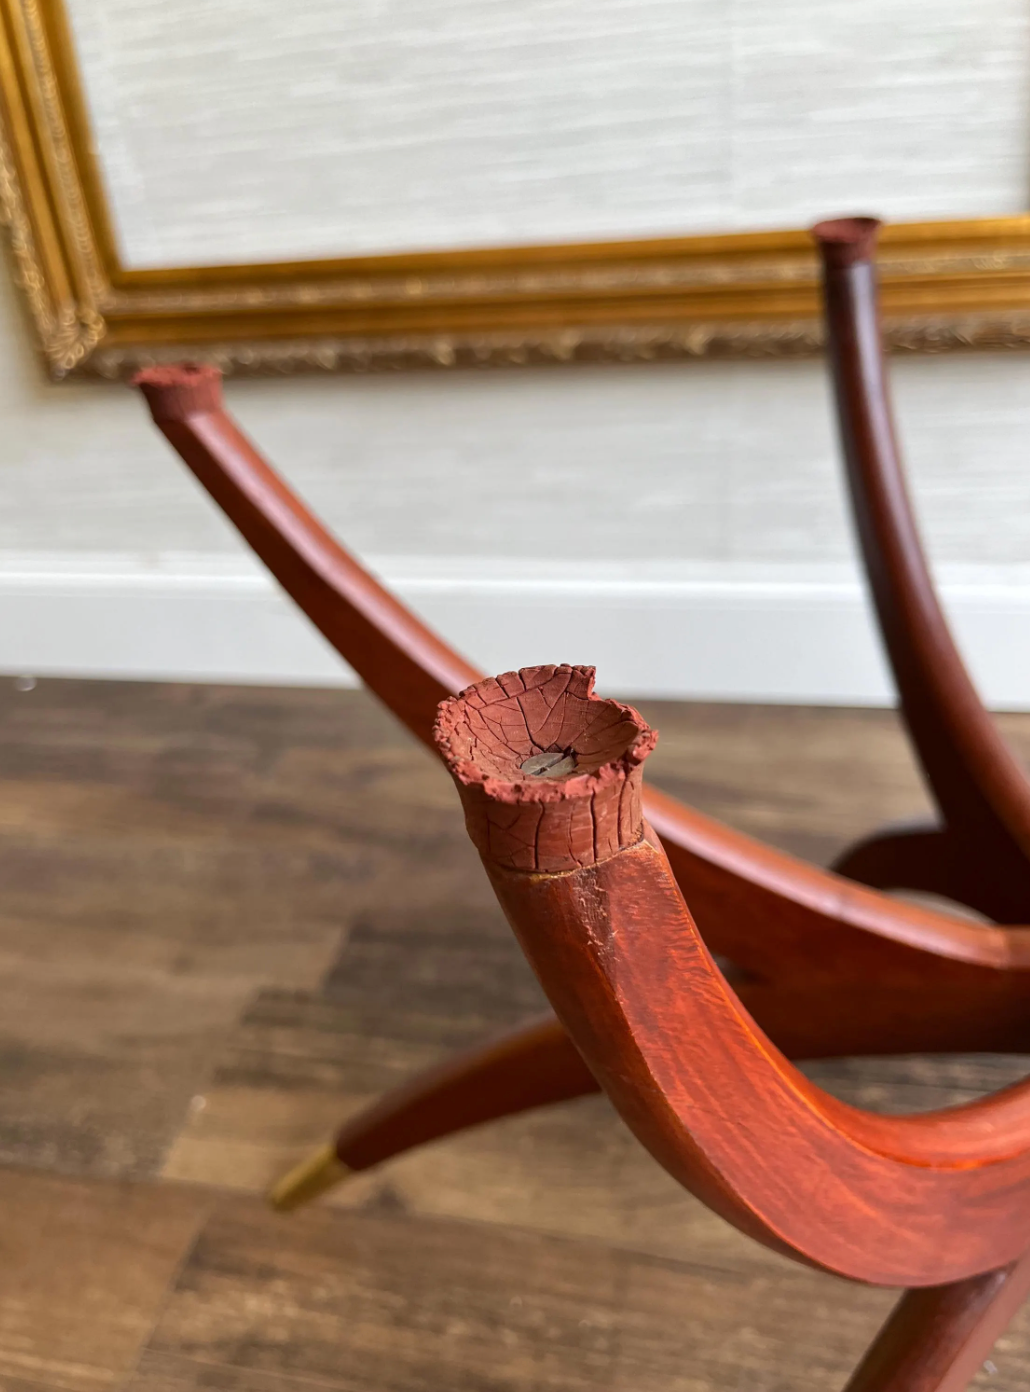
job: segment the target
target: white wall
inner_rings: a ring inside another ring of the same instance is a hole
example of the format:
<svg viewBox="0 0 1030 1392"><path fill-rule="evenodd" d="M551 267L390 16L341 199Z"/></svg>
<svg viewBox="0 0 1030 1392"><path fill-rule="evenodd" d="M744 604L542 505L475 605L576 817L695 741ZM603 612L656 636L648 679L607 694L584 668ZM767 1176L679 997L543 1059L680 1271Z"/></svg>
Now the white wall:
<svg viewBox="0 0 1030 1392"><path fill-rule="evenodd" d="M114 218L130 264L789 224L861 204L896 217L999 214L1030 207L1030 12L1023 0L824 0L546 0L445 0L429 10L411 0L308 0L286 13L276 0L112 0L105 6L69 0ZM595 660L607 690L781 700L882 701L890 698L851 549L821 363L705 363L230 382L228 402L262 447L343 538L461 647L490 671L534 660ZM119 386L42 383L6 276L0 282L0 670L306 681L341 681L343 668L274 590L157 435L134 394ZM894 374L916 495L945 593L974 668L994 704L1030 707L1030 355L898 359Z"/></svg>
<svg viewBox="0 0 1030 1392"><path fill-rule="evenodd" d="M597 661L604 688L629 694L706 695L774 700L881 701L890 698L855 569L820 362L698 364L230 381L228 403L262 448L344 539L473 658L492 671L535 660ZM0 670L322 682L342 680L340 664L281 600L156 432L132 391L97 383L46 384L35 365L14 291L4 275L0 285ZM933 557L971 660L993 704L1030 707L1030 355L899 357L893 371L913 482Z"/></svg>

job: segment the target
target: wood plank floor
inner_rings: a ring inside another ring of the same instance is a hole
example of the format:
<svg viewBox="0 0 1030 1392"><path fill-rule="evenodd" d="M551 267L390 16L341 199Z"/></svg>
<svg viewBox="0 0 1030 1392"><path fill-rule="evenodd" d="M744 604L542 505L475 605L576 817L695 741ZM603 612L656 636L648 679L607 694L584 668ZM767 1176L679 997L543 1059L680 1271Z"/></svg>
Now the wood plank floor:
<svg viewBox="0 0 1030 1392"><path fill-rule="evenodd" d="M45 680L26 693L4 679L0 696L0 1392L300 1392L309 1387L366 1392L835 1392L891 1304L892 1293L855 1287L799 1268L752 1245L681 1192L644 1154L599 1097L536 1113L430 1146L338 1189L329 1202L288 1218L270 1213L259 1196L268 1182L350 1111L418 1068L540 1008L540 994L492 900L444 772L362 693ZM928 805L894 717L882 712L647 703L641 705L662 736L648 771L654 782L734 825L824 864L849 839L885 820L920 814ZM996 1088L1030 1071L1030 1060L989 1058L826 1062L809 1071L840 1095L888 1110L938 1106ZM1007 1392L1030 1386L1030 1316L1022 1316L1000 1343L976 1385ZM1030 717L1004 717L1006 736L1030 757Z"/></svg>

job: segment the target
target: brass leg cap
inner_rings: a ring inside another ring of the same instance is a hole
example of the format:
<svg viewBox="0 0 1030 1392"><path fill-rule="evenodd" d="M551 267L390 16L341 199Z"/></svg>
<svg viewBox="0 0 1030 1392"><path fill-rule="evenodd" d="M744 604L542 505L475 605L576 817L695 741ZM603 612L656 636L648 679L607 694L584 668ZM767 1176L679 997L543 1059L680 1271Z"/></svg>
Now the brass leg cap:
<svg viewBox="0 0 1030 1392"><path fill-rule="evenodd" d="M270 1206L279 1211L290 1211L320 1196L354 1172L337 1158L334 1147L330 1144L321 1147L293 1168L274 1185L267 1195Z"/></svg>

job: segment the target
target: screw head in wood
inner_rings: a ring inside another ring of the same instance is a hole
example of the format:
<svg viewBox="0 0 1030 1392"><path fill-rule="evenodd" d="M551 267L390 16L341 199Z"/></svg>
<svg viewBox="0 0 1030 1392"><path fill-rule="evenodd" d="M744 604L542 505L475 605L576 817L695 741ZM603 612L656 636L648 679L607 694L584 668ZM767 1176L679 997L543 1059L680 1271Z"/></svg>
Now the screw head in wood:
<svg viewBox="0 0 1030 1392"><path fill-rule="evenodd" d="M576 770L578 762L574 749L562 749L543 752L529 757L520 766L520 771L532 777L551 778L563 777Z"/></svg>

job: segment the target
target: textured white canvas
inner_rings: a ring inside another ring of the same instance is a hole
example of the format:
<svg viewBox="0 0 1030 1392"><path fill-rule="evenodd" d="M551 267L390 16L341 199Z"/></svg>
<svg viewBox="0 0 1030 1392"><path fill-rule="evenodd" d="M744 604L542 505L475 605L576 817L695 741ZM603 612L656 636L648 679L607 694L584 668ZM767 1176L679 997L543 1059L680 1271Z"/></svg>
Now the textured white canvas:
<svg viewBox="0 0 1030 1392"><path fill-rule="evenodd" d="M868 0L863 6L834 0L514 1L304 0L291 9L265 0L70 0L119 229L135 265L804 223L825 212L866 207L900 217L1006 213L1029 208L1030 7L1022 0ZM229 405L263 450L336 531L475 658L493 669L551 657L595 660L622 691L805 700L882 700L888 689L862 603L822 362L780 360L230 381ZM279 598L124 386L42 380L9 279L0 278L0 669L279 680L334 680L340 667ZM1030 354L897 357L891 367L919 516L963 641L992 701L1030 707Z"/></svg>
<svg viewBox="0 0 1030 1392"><path fill-rule="evenodd" d="M1030 206L1030 6L1020 0L578 0L255 0L68 0L100 157L126 261L133 266L225 262L799 225L834 211L867 210L903 219L1008 214Z"/></svg>

